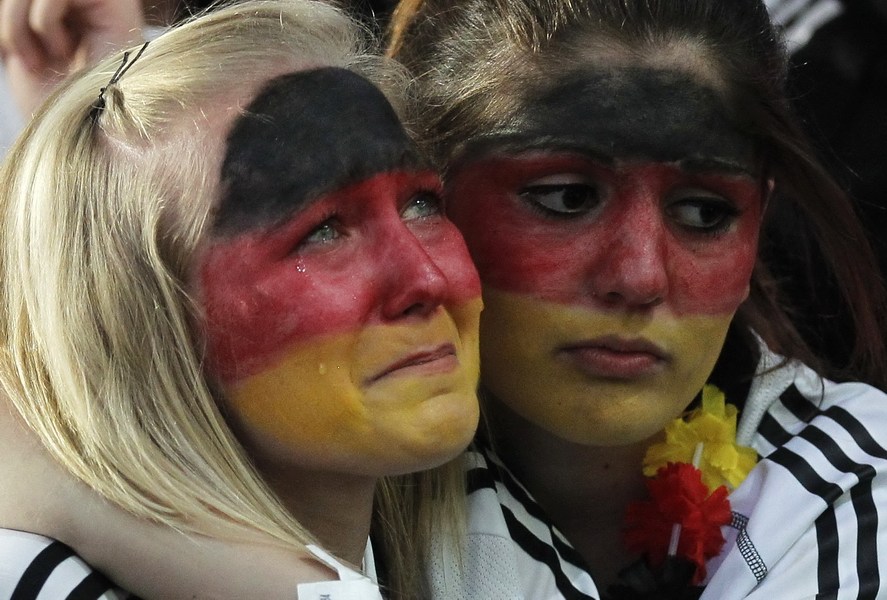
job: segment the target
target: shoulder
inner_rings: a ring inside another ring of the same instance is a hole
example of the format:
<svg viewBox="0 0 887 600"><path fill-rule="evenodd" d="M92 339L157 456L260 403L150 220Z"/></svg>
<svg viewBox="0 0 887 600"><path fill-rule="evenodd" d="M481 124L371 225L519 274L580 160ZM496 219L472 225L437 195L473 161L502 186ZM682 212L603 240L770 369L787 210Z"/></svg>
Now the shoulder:
<svg viewBox="0 0 887 600"><path fill-rule="evenodd" d="M564 598L588 599L597 597L597 591L578 554L552 524L533 498L490 448L480 446L467 453L468 511L467 533L457 553L452 550L453 539L442 535L436 536L430 562L430 581L434 598L450 600L481 598L492 600L517 600L525 598ZM461 562L452 558L461 555Z"/></svg>
<svg viewBox="0 0 887 600"><path fill-rule="evenodd" d="M755 447L761 456L776 459L780 455L770 456L786 447L802 449L802 444L824 450L834 441L847 440L861 447L874 458L887 458L887 396L883 391L864 383L856 382L837 383L824 379L807 366L795 361L782 362L782 358L770 353L762 358L761 374L757 376L752 386L743 416L743 423L750 439L743 441Z"/></svg>
<svg viewBox="0 0 887 600"><path fill-rule="evenodd" d="M867 384L858 382L836 383L823 378L809 367L797 361L784 359L761 344L761 357L746 400L738 427L737 442L755 448L761 456L768 456L798 436L810 426L832 428L834 422L851 431L858 438L874 435L880 442L887 443L887 394Z"/></svg>
<svg viewBox="0 0 887 600"><path fill-rule="evenodd" d="M81 600L121 600L132 597L117 588L102 574L94 570L75 554L71 548L53 539L31 533L7 529L0 529L0 597L15 600L41 599L48 600L74 598Z"/></svg>
<svg viewBox="0 0 887 600"><path fill-rule="evenodd" d="M887 573L887 394L863 383L835 383L824 379L801 363L780 361L760 370L751 390L747 407L754 414L742 416L745 424L754 423L749 440L742 442L753 446L762 458L746 479L730 496L734 519L727 537L728 543L712 570L711 597L725 598L812 597L840 590L850 597L875 597Z"/></svg>

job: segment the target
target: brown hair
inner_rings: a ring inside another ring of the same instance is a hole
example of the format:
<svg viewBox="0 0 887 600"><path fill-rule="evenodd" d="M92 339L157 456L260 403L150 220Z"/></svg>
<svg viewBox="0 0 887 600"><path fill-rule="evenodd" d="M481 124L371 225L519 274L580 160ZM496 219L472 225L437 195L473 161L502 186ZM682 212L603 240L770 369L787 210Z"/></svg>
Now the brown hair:
<svg viewBox="0 0 887 600"><path fill-rule="evenodd" d="M429 153L443 166L456 157L463 143L485 133L497 118L502 118L530 87L543 85L555 70L571 67L564 57L589 47L620 50L633 60L651 59L661 48L686 44L702 62L714 68L726 84L726 98L762 152L767 177L774 182L750 295L737 314L735 332L753 328L775 352L810 363L823 374L838 379L859 378L882 387L887 387L885 339L885 292L872 250L849 199L817 159L795 116L785 89L786 55L763 3L758 0L469 0L404 0L395 12L390 25L389 51L413 72L424 112L423 137ZM798 274L797 263L806 264L814 277L833 278L854 324L853 351L846 365L830 366L814 357L796 327L778 281L770 272ZM802 227L807 248L790 241L786 233ZM794 267L788 268L784 259L791 253ZM812 261L814 249L822 266Z"/></svg>

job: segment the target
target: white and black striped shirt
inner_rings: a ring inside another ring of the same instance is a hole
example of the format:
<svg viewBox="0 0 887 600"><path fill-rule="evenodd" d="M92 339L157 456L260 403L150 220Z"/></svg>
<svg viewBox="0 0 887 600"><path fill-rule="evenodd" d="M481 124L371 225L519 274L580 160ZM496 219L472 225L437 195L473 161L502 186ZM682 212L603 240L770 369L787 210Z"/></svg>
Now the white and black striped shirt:
<svg viewBox="0 0 887 600"><path fill-rule="evenodd" d="M66 545L53 539L32 533L0 528L0 600L139 600L137 597L121 590L103 575L89 566ZM334 600L338 599L383 600L376 578L376 565L372 546L368 540L364 555L365 573L360 573L347 566L319 547L308 544L305 549L338 574L338 579L305 583L294 582L293 598L305 600ZM185 592L167 591L163 597L180 597Z"/></svg>
<svg viewBox="0 0 887 600"><path fill-rule="evenodd" d="M841 0L765 0L772 21L782 29L788 49L792 52L807 44L817 30L843 13L845 9Z"/></svg>
<svg viewBox="0 0 887 600"><path fill-rule="evenodd" d="M71 548L59 542L46 537L30 533L0 528L0 600L138 600L116 587L104 575L94 570L75 554Z"/></svg>
<svg viewBox="0 0 887 600"><path fill-rule="evenodd" d="M710 562L704 600L760 599L887 599L887 510L887 394L864 384L826 382L804 365L794 362L773 369L781 359L763 348L763 355L740 419L737 442L754 447L762 459L744 482L730 496L734 519L724 532L727 541L721 554ZM523 487L491 451L480 448L469 455L469 529L461 566L450 557L443 539L435 540L430 577L434 599L453 600L481 598L492 600L598 599L600 594L578 556Z"/></svg>

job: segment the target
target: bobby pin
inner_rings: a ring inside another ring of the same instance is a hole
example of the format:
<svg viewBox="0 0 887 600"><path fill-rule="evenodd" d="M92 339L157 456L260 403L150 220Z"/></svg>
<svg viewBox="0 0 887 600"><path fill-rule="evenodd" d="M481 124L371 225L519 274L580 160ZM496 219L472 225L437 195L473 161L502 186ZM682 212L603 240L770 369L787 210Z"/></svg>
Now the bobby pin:
<svg viewBox="0 0 887 600"><path fill-rule="evenodd" d="M110 79L107 85L101 88L97 99L91 108L90 115L93 121L97 119L106 104L105 95L106 90L119 82L122 77L144 52L149 43L146 41L137 52L131 61L129 59L130 51L123 52L122 62Z"/></svg>

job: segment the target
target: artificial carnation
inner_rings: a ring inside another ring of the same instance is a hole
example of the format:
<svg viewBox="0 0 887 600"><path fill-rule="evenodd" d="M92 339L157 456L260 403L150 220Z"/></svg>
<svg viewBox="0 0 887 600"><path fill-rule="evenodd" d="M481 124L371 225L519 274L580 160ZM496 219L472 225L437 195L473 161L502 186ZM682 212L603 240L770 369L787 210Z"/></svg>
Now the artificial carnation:
<svg viewBox="0 0 887 600"><path fill-rule="evenodd" d="M745 478L757 462L757 454L753 449L735 444L737 412L736 406L726 404L723 392L713 385L704 385L701 406L684 417L677 419L665 428L666 441L650 446L644 459L644 474L649 477L668 463L692 463L697 447L702 446L702 453L697 467L702 471L704 483L711 491L723 485L734 490Z"/></svg>
<svg viewBox="0 0 887 600"><path fill-rule="evenodd" d="M697 567L692 582L697 584L705 578L705 561L719 553L725 541L720 528L731 521L731 512L726 487L720 486L711 493L703 482L701 472L689 464L670 463L657 471L655 477L646 481L651 500L632 503L627 509L625 540L627 549L645 556L654 567L662 564L665 560L674 525L678 524L681 528L676 555L692 562Z"/></svg>

